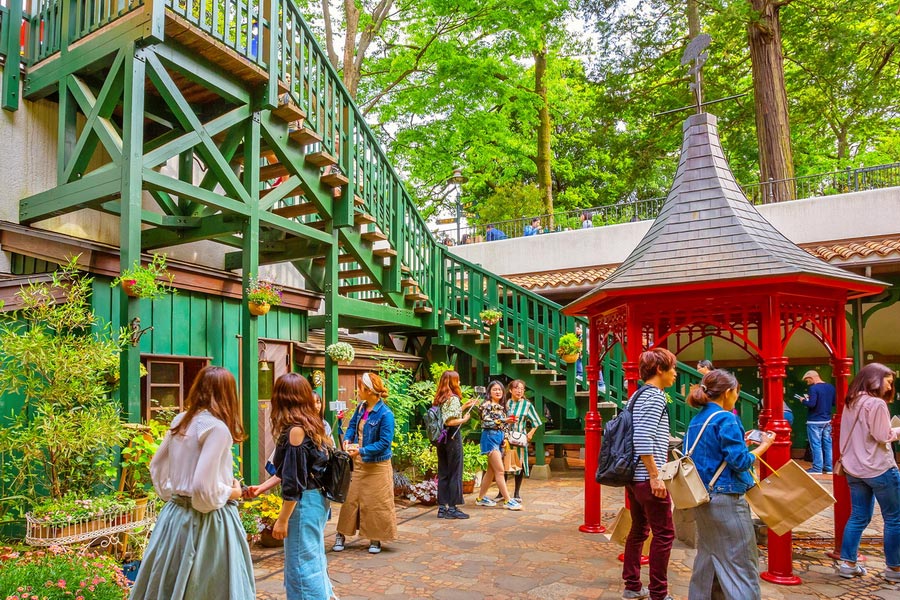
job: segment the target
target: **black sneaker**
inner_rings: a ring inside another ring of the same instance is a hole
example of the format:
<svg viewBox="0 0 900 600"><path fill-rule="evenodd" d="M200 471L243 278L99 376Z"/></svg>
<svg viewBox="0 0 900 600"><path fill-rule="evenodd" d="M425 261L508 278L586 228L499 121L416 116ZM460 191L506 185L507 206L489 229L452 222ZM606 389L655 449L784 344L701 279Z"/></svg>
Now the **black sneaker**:
<svg viewBox="0 0 900 600"><path fill-rule="evenodd" d="M437 513L437 518L441 519L444 518L448 518L447 516L448 508L444 506L440 506Z"/></svg>
<svg viewBox="0 0 900 600"><path fill-rule="evenodd" d="M451 519L470 519L469 515L463 512L455 507L451 507L447 509L444 518Z"/></svg>

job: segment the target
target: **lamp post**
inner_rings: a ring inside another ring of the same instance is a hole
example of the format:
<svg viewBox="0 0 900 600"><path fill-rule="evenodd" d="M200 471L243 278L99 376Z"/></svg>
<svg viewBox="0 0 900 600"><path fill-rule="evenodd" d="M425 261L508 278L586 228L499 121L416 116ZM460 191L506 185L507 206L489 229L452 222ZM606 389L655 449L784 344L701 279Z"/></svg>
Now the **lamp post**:
<svg viewBox="0 0 900 600"><path fill-rule="evenodd" d="M461 185L462 185L468 182L468 178L463 175L461 167L454 170L452 177L448 181L456 186L456 231L457 235L456 242L461 244L460 227L462 208L460 200L461 196Z"/></svg>

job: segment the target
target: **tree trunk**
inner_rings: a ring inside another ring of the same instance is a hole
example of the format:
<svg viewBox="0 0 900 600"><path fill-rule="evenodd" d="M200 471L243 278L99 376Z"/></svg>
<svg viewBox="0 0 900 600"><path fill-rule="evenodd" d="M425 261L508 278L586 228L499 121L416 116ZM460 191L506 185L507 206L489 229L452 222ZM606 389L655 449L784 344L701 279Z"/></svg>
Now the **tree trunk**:
<svg viewBox="0 0 900 600"><path fill-rule="evenodd" d="M549 226L552 230L553 224L553 207L551 157L551 122L547 97L547 90L544 80L547 64L547 56L546 45L533 52L535 63L535 92L540 99L539 120L537 135L537 156L536 160L538 185L546 214L551 215Z"/></svg>
<svg viewBox="0 0 900 600"><path fill-rule="evenodd" d="M351 95L355 100L359 81L359 71L354 68L356 55L356 40L359 26L360 12L353 0L344 0L344 8L346 27L344 43L342 80L344 84Z"/></svg>
<svg viewBox="0 0 900 600"><path fill-rule="evenodd" d="M794 175L788 109L784 77L782 44L779 17L779 10L788 1L750 0L752 7L758 14L758 18L748 25L748 34L752 67L760 172L760 179L763 184L772 180L772 185L768 186L764 202L792 200L793 183L789 181Z"/></svg>

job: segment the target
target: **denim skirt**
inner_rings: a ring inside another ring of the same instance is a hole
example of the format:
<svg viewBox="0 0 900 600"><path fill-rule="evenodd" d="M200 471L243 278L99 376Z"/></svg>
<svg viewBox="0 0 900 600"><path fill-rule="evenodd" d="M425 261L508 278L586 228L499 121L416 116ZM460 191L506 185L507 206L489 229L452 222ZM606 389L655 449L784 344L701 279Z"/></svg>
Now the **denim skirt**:
<svg viewBox="0 0 900 600"><path fill-rule="evenodd" d="M287 600L329 600L333 595L332 585L328 575L324 544L324 531L329 509L329 502L318 489L310 489L302 492L301 499L296 505L288 523L288 532L284 545L284 578Z"/></svg>
<svg viewBox="0 0 900 600"><path fill-rule="evenodd" d="M483 429L480 440L481 454L488 454L494 450L498 450L502 452L502 448L504 443L504 432L501 430Z"/></svg>
<svg viewBox="0 0 900 600"><path fill-rule="evenodd" d="M245 532L241 524L235 502L229 502L221 508L204 514L193 509L188 498L174 497L161 510L149 540L130 598L137 600L252 600L256 597L253 569Z"/></svg>

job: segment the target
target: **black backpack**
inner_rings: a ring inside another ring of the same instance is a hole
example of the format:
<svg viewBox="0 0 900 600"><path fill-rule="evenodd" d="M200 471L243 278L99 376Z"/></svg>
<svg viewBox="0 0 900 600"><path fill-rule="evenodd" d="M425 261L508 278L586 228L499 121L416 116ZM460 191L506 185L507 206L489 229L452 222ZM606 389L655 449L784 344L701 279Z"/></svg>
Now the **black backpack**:
<svg viewBox="0 0 900 600"><path fill-rule="evenodd" d="M438 444L444 441L446 434L442 413L441 406L432 406L426 411L424 419L425 425L425 432L428 439L434 444Z"/></svg>
<svg viewBox="0 0 900 600"><path fill-rule="evenodd" d="M320 486L325 497L335 502L342 503L346 501L353 469L353 461L349 454L341 450L328 449L328 460L324 471L319 480Z"/></svg>
<svg viewBox="0 0 900 600"><path fill-rule="evenodd" d="M621 487L632 483L638 459L634 451L633 437L634 433L633 420L633 410L638 397L651 386L643 386L634 395L626 408L615 417L604 425L597 469L595 477L597 483L608 486Z"/></svg>

